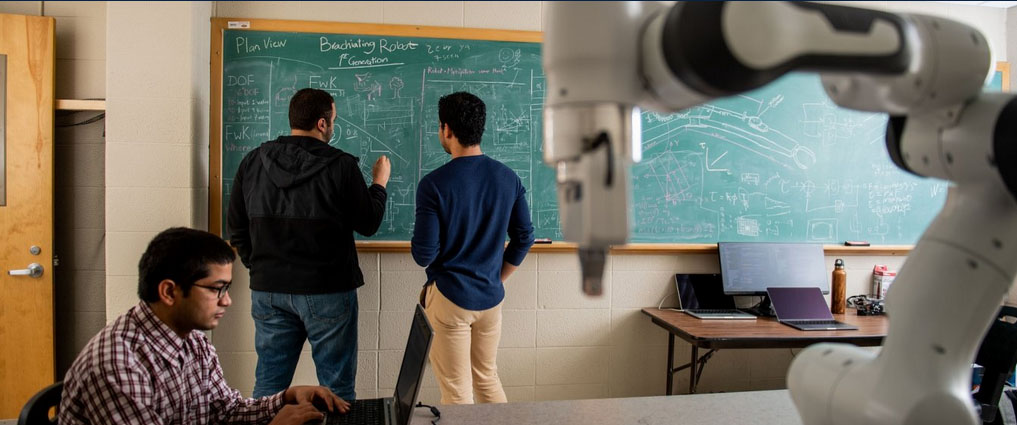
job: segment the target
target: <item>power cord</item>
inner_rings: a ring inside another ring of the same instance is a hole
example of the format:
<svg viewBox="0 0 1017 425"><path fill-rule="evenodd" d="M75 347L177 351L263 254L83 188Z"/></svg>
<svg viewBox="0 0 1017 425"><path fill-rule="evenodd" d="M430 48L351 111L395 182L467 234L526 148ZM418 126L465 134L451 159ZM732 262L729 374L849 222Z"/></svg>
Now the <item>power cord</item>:
<svg viewBox="0 0 1017 425"><path fill-rule="evenodd" d="M676 290L676 292L673 294L669 294L663 297L658 304L658 309L661 309L664 302L665 301L673 295L678 295Z"/></svg>
<svg viewBox="0 0 1017 425"><path fill-rule="evenodd" d="M62 128L67 127L71 127L85 125L100 121L105 118L105 113L101 113L81 122L69 124L59 124L54 126L57 127Z"/></svg>
<svg viewBox="0 0 1017 425"><path fill-rule="evenodd" d="M428 408L432 414L436 419L432 420L430 424L435 425L440 421L441 417L441 413L437 407L429 405L424 404L418 401L416 408Z"/></svg>
<svg viewBox="0 0 1017 425"><path fill-rule="evenodd" d="M765 298L762 296L758 296L759 299L756 304L751 307L753 308L760 308L762 305Z"/></svg>

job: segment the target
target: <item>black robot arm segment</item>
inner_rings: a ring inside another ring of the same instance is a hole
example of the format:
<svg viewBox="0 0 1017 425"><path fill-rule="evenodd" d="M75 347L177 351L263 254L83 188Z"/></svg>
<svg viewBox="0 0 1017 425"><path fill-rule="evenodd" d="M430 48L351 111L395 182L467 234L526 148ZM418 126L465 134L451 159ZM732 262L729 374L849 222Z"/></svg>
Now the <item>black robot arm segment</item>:
<svg viewBox="0 0 1017 425"><path fill-rule="evenodd" d="M1011 195L1017 200L1017 98L1012 98L1003 108L996 120L993 135L993 155L986 159L987 165L998 170L1000 176Z"/></svg>
<svg viewBox="0 0 1017 425"><path fill-rule="evenodd" d="M903 158L900 145L904 130L907 120L907 116L890 116L888 119L885 138L887 151L891 159L899 168L912 174L918 175L909 168Z"/></svg>
<svg viewBox="0 0 1017 425"><path fill-rule="evenodd" d="M661 49L670 72L692 89L712 97L727 96L760 87L793 70L860 72L874 74L900 74L905 72L911 60L911 50L907 43L906 24L899 16L883 12L830 5L805 3L737 2L682 2L671 8L666 14L660 33ZM800 38L807 31L816 42L812 43Z"/></svg>

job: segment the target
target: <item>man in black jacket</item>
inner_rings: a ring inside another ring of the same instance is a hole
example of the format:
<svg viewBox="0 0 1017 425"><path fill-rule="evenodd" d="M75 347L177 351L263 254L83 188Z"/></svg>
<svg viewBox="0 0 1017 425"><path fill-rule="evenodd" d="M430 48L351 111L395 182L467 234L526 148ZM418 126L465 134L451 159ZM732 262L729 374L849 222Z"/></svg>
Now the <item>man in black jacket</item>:
<svg viewBox="0 0 1017 425"><path fill-rule="evenodd" d="M334 100L326 91L302 88L290 101L289 111L291 134L263 144L246 155L239 167L234 180L227 219L231 242L250 271L256 349L258 356L254 397L273 394L289 388L305 338L310 342L319 383L346 400L356 400L354 386L357 364L357 337L358 307L356 289L364 284L355 247L353 232L369 237L378 230L383 217L387 195L385 187L390 177L390 164L387 156L381 155L372 168L373 184L368 188L358 166L358 158L328 145L333 135L336 112Z"/></svg>

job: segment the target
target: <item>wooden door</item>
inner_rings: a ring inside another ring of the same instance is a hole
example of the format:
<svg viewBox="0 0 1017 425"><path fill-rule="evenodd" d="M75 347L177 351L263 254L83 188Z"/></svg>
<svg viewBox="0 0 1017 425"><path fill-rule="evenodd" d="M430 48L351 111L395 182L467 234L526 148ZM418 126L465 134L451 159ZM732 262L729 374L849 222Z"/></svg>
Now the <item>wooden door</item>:
<svg viewBox="0 0 1017 425"><path fill-rule="evenodd" d="M27 400L38 391L55 381L54 348L53 239L53 170L55 23L54 18L0 14L0 61L4 62L5 78L0 84L4 93L0 116L3 139L0 143L0 268L0 418L16 418ZM10 275L12 271L29 269L31 263L42 267L42 276Z"/></svg>

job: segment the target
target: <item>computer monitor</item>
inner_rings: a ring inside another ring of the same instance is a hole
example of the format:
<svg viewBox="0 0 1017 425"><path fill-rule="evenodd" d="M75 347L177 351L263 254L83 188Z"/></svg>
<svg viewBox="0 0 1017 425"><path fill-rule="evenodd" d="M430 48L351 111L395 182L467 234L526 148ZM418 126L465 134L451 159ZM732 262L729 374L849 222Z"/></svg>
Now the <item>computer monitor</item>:
<svg viewBox="0 0 1017 425"><path fill-rule="evenodd" d="M797 243L744 242L718 242L723 289L727 295L767 295L767 287L819 287L824 294L829 293L829 277L827 273L823 248L822 244Z"/></svg>

